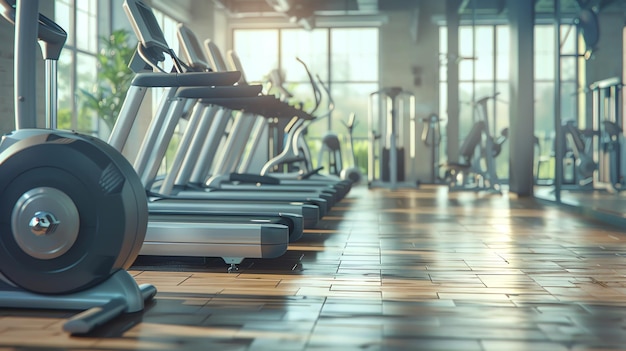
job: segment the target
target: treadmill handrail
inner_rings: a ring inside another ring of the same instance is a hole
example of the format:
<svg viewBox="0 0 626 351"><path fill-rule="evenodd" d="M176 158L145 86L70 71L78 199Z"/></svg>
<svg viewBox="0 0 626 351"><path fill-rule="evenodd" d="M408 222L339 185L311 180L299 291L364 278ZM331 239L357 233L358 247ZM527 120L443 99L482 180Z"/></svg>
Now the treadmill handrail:
<svg viewBox="0 0 626 351"><path fill-rule="evenodd" d="M168 73L153 72L137 73L131 84L135 86L152 87L171 87L194 86L202 87L211 86L232 86L239 78L242 72L232 71L227 72L204 72Z"/></svg>

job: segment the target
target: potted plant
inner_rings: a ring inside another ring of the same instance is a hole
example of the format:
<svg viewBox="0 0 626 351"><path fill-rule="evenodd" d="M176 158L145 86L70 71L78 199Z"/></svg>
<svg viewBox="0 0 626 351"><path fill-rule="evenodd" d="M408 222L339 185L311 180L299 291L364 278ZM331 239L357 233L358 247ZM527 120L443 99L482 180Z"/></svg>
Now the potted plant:
<svg viewBox="0 0 626 351"><path fill-rule="evenodd" d="M82 107L87 110L95 112L98 116L106 125L111 130L114 126L134 74L127 66L130 61L134 52L134 47L129 46L129 31L122 29L111 32L111 36L105 37L101 37L102 47L100 53L96 56L98 63L97 81L90 92L81 88L82 98Z"/></svg>

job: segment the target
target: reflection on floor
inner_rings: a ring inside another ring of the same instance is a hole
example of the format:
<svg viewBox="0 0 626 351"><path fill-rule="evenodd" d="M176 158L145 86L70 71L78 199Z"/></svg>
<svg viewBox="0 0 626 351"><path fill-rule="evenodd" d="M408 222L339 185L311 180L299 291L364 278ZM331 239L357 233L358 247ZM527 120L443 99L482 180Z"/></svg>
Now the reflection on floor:
<svg viewBox="0 0 626 351"><path fill-rule="evenodd" d="M622 227L626 226L626 192L610 192L603 190L561 190L561 203L590 217L618 226ZM535 188L535 196L541 199L549 201L556 201L555 197L554 186L547 187L544 186Z"/></svg>
<svg viewBox="0 0 626 351"><path fill-rule="evenodd" d="M226 266L218 259L139 259L131 271L139 282L155 283L160 293L143 314L119 318L88 337L70 337L60 330L67 312L0 310L0 350L86 350L465 350L613 350L626 348L626 238L620 228L589 220L574 211L536 200L475 193L448 193L444 187L399 191L355 189L349 198L340 203L318 229L311 230L281 258L269 260L245 260L237 273L226 273Z"/></svg>

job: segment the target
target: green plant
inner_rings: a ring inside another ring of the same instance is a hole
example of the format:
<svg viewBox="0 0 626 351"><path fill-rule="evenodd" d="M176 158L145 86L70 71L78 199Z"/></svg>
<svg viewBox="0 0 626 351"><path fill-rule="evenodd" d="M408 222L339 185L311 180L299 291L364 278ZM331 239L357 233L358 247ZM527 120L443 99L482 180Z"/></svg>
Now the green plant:
<svg viewBox="0 0 626 351"><path fill-rule="evenodd" d="M130 34L127 30L121 29L113 32L107 37L101 37L102 48L100 53L96 56L98 63L97 81L90 92L81 88L82 98L82 105L86 110L95 112L102 121L112 130L117 118L134 74L127 66L130 61L134 52L134 47L129 46L129 38Z"/></svg>

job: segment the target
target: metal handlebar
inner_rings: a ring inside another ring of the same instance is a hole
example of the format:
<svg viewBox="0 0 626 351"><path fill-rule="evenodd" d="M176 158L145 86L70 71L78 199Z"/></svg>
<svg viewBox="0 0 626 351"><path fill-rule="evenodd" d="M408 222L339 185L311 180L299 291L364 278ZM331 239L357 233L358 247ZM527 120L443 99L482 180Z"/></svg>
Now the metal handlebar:
<svg viewBox="0 0 626 351"><path fill-rule="evenodd" d="M313 91L315 102L315 106L309 113L313 114L318 108L321 103L321 92L314 78L305 62L298 57L296 57L296 60L301 63L304 67L311 84Z"/></svg>
<svg viewBox="0 0 626 351"><path fill-rule="evenodd" d="M58 60L63 47L67 38L67 32L55 22L43 15L39 14L38 24L39 23L37 36L42 43L41 47L42 47L43 58L49 60ZM9 22L15 26L16 21L16 1L12 0L0 0L0 14Z"/></svg>

